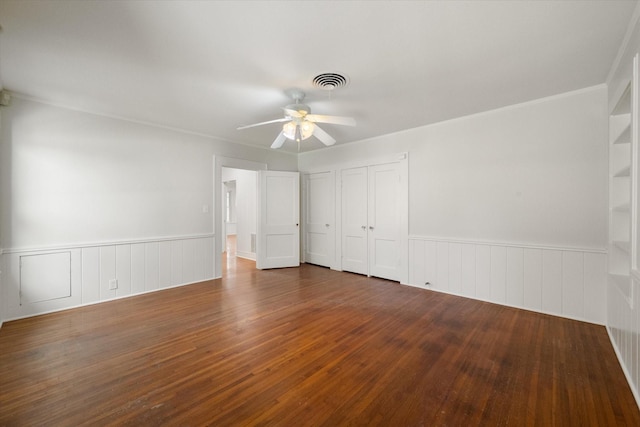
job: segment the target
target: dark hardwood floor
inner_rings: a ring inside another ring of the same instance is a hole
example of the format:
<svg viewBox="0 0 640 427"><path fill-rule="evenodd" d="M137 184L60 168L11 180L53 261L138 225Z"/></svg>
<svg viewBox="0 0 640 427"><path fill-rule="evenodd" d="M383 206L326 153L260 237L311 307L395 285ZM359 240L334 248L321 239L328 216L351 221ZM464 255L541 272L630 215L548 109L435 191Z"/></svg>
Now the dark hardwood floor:
<svg viewBox="0 0 640 427"><path fill-rule="evenodd" d="M0 425L124 425L235 426L256 425L309 426L368 425L409 426L526 426L640 426L640 414L603 327L404 286L395 283L308 265L295 269L256 271L253 262L230 257L226 278L7 323L0 330Z"/></svg>

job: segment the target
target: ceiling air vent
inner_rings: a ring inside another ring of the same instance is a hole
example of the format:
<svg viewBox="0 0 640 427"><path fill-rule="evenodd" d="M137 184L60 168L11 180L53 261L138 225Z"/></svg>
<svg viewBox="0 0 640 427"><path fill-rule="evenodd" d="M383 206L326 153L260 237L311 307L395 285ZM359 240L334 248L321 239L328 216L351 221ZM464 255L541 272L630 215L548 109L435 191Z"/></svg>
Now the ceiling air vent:
<svg viewBox="0 0 640 427"><path fill-rule="evenodd" d="M330 91L338 88L346 86L348 83L348 79L346 76L336 73L324 73L320 74L313 78L313 85L321 89Z"/></svg>

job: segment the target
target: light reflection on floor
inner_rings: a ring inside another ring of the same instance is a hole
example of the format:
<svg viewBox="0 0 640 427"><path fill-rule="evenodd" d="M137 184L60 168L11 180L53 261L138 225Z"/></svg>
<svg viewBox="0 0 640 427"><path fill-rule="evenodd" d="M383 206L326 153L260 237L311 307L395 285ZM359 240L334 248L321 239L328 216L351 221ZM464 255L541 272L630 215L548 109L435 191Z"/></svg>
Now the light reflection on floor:
<svg viewBox="0 0 640 427"><path fill-rule="evenodd" d="M222 274L223 278L228 279L235 277L238 273L242 271L246 274L255 271L256 265L256 261L240 257L237 257L237 239L236 235L228 235L225 244L225 251L222 255Z"/></svg>
<svg viewBox="0 0 640 427"><path fill-rule="evenodd" d="M226 275L228 273L234 272L237 266L237 259L236 255L237 249L237 244L236 235L228 235L226 239L225 247L225 251L223 254L223 275Z"/></svg>

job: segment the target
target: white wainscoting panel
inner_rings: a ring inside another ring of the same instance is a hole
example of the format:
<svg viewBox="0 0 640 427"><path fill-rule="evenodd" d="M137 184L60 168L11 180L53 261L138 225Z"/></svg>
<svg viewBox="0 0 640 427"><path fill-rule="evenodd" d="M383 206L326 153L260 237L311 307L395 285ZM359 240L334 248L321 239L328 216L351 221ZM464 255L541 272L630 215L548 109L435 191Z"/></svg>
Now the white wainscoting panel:
<svg viewBox="0 0 640 427"><path fill-rule="evenodd" d="M116 297L122 297L131 295L132 260L132 245L118 245L115 247L116 251L116 258L115 262L117 282Z"/></svg>
<svg viewBox="0 0 640 427"><path fill-rule="evenodd" d="M639 391L640 383L640 310L638 309L640 302L639 288L640 282L633 274L631 280L631 299L627 299L627 295L623 295L622 291L612 279L607 289L608 319L607 328L614 347L637 402L640 402L640 395Z"/></svg>
<svg viewBox="0 0 640 427"><path fill-rule="evenodd" d="M81 249L82 258L81 259L82 288L81 299L81 303L88 304L100 301L100 247L88 247Z"/></svg>
<svg viewBox="0 0 640 427"><path fill-rule="evenodd" d="M145 241L86 245L81 247L71 247L49 248L45 250L5 250L1 257L7 271L5 286L6 304L6 320L15 319L138 294L155 290L213 279L215 263L213 255L214 236L210 235ZM25 256L55 254L61 252L69 253L71 258L71 296L27 303L20 301L20 258ZM112 280L117 280L117 289L109 289Z"/></svg>
<svg viewBox="0 0 640 427"><path fill-rule="evenodd" d="M487 242L472 242L450 241L412 235L409 240L409 284L425 288L505 305L601 324L606 324L606 295L607 283L606 262L607 256L606 251L566 248L549 248Z"/></svg>
<svg viewBox="0 0 640 427"><path fill-rule="evenodd" d="M507 254L506 247L498 246L491 246L491 267L490 265L491 272L491 300L502 305L506 303L507 287L507 281L506 277L507 269Z"/></svg>
<svg viewBox="0 0 640 427"><path fill-rule="evenodd" d="M166 288L171 286L172 266L172 241L163 241L159 242L158 251L158 261L159 265L158 272L158 284L159 288Z"/></svg>
<svg viewBox="0 0 640 427"><path fill-rule="evenodd" d="M537 249L525 248L523 254L523 305L529 307L533 310L538 311L542 311L542 285L543 281L542 277L543 273L542 254L542 249ZM603 265L603 272L607 268Z"/></svg>
<svg viewBox="0 0 640 427"><path fill-rule="evenodd" d="M117 296L116 289L109 289L109 282L113 279L117 279L116 270L116 247L112 245L108 246L104 246L100 247L100 262L99 260L100 268L100 300L106 300L115 298Z"/></svg>
<svg viewBox="0 0 640 427"><path fill-rule="evenodd" d="M513 247L507 247L506 255L507 253L506 264L507 269L506 276L506 301L507 305L518 307L524 307L524 253L523 248Z"/></svg>
<svg viewBox="0 0 640 427"><path fill-rule="evenodd" d="M145 285L144 290L149 291L159 289L159 274L160 270L159 257L159 242L148 242L144 244L145 246Z"/></svg>
<svg viewBox="0 0 640 427"><path fill-rule="evenodd" d="M462 246L457 243L448 243L449 255L448 273L449 279L449 292L456 294L461 293L461 270L462 272L461 260ZM410 255L410 271L412 264ZM415 283L419 283L422 281L420 280ZM420 244L416 245L420 247Z"/></svg>
<svg viewBox="0 0 640 427"><path fill-rule="evenodd" d="M476 297L483 300L491 299L491 248L487 245L478 245L476 248Z"/></svg>
<svg viewBox="0 0 640 427"><path fill-rule="evenodd" d="M145 264L146 258L145 247L144 243L131 244L131 294L137 294L145 291L146 279L146 270L148 266Z"/></svg>
<svg viewBox="0 0 640 427"><path fill-rule="evenodd" d="M476 245L466 244L462 244L461 247L461 294L469 297L476 298ZM442 289L432 280L433 286L436 289Z"/></svg>
<svg viewBox="0 0 640 427"><path fill-rule="evenodd" d="M67 251L65 252L51 253L45 254L21 256L20 260L21 264L20 287L20 302L22 305L52 300L62 298L67 298L71 296L71 253Z"/></svg>
<svg viewBox="0 0 640 427"><path fill-rule="evenodd" d="M542 291L542 311L550 313L562 313L562 252L558 250L543 250L543 259L542 272L543 276Z"/></svg>

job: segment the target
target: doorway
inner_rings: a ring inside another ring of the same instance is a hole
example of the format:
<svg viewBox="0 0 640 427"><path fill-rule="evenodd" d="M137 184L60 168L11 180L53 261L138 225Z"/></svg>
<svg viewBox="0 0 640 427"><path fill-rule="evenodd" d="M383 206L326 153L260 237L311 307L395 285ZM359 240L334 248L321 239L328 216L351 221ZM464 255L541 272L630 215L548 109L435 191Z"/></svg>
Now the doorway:
<svg viewBox="0 0 640 427"><path fill-rule="evenodd" d="M255 245L251 240L251 234L255 234L255 207L251 210L250 203L256 203L255 186L257 181L256 171L268 169L266 164L240 159L214 156L214 229L215 239L214 255L215 277L222 277L227 271L227 264L239 260L254 263L251 258L253 252L255 261L255 250L251 250ZM227 189L233 188L223 183L235 180L235 193L227 195ZM227 218L227 208L228 204L235 205L235 212L230 212ZM230 230L232 233L235 225L235 238L226 239ZM250 180L253 180L253 194L251 190ZM236 199L227 203L227 197ZM232 249L234 257L228 256ZM252 220L250 215L252 211L254 215ZM233 269L233 264L228 266ZM244 258L238 258L239 254Z"/></svg>
<svg viewBox="0 0 640 427"><path fill-rule="evenodd" d="M223 182L223 170L226 168L244 171L253 171L256 178L256 197L252 199L256 204L257 209L247 209L256 215L256 233L247 233L249 240L241 241L241 236L237 235L236 259L243 251L248 254L252 253L250 249L253 245L257 268L278 268L292 266L290 251L296 258L295 266L299 265L299 176L298 172L289 172L267 171L266 164L239 159L214 156L214 219L214 265L215 277L220 278L223 274L225 248L227 244L225 225L226 205L226 194ZM236 180L236 204L241 200L238 180ZM236 215L242 214L240 208L236 206ZM253 244L251 234L255 234ZM227 177L226 181L233 180Z"/></svg>
<svg viewBox="0 0 640 427"><path fill-rule="evenodd" d="M223 167L221 172L223 197L223 225L222 223L224 241L223 252L227 253L227 260L231 257L239 257L256 262L256 249L255 245L256 239L257 217L256 212L257 188L256 190L257 178L256 171L234 168Z"/></svg>

